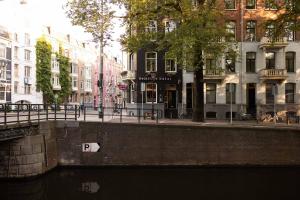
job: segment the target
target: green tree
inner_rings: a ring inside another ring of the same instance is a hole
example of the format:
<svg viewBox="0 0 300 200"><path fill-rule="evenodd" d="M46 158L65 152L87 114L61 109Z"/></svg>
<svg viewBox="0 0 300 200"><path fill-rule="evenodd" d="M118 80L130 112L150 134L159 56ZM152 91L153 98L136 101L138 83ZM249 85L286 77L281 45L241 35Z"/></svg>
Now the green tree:
<svg viewBox="0 0 300 200"><path fill-rule="evenodd" d="M68 98L71 92L71 82L69 69L70 63L69 58L64 56L62 53L62 48L60 47L59 53L56 53L56 55L58 59L60 69L59 82L60 80L61 89L59 93L59 97L58 102L62 103L66 103L68 102Z"/></svg>
<svg viewBox="0 0 300 200"><path fill-rule="evenodd" d="M146 50L157 51L167 51L167 56L176 59L178 63L181 67L194 72L194 94L193 121L201 122L204 121L204 69L206 57L211 56L216 58L221 57L226 50L232 55L236 56L234 41L230 42L226 42L233 36L226 32L224 24L223 16L218 7L216 0L166 0L162 1L152 0L122 0L128 9L125 19L125 23L128 27L127 34L123 37L122 41L129 51L136 51L141 48ZM165 31L167 21L177 24L175 30ZM157 31L153 29L153 21L157 22Z"/></svg>
<svg viewBox="0 0 300 200"><path fill-rule="evenodd" d="M36 47L36 69L37 89L42 91L43 95L43 101L45 104L54 102L54 95L52 86L51 81L51 61L52 47L44 38L40 38L37 40Z"/></svg>
<svg viewBox="0 0 300 200"><path fill-rule="evenodd" d="M298 0L271 0L270 2L272 3L277 10L278 15L276 19L274 20L276 27L274 35L276 37L284 35L287 29L295 31L299 31L300 29L300 22L299 24L300 16L300 1Z"/></svg>

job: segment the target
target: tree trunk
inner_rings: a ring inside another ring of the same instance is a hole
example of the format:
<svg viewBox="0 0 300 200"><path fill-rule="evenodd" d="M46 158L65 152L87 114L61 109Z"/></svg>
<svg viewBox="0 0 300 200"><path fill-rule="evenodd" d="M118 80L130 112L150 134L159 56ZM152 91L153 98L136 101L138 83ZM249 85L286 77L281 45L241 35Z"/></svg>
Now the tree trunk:
<svg viewBox="0 0 300 200"><path fill-rule="evenodd" d="M194 81L193 92L194 96L193 111L193 116L192 121L197 122L204 122L204 85L203 68L204 62L203 64L202 58L203 58L201 45L197 44L195 48L194 59L193 64L194 62Z"/></svg>
<svg viewBox="0 0 300 200"><path fill-rule="evenodd" d="M194 71L194 84L193 89L194 97L193 116L192 121L197 122L204 122L204 88L203 75L203 71L202 69L198 69Z"/></svg>

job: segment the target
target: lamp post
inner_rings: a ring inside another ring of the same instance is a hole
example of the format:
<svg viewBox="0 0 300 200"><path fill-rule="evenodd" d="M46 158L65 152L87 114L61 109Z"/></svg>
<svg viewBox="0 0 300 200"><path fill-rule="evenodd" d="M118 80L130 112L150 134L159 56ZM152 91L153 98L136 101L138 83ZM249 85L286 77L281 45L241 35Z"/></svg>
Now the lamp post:
<svg viewBox="0 0 300 200"><path fill-rule="evenodd" d="M151 94L152 98L151 97L152 101L152 109L151 112L152 110L151 115L151 119L154 120L155 119L154 116L154 88L151 89L153 89L151 93L152 95ZM153 88L155 83L156 77L156 72L152 72L150 73L152 82L152 86Z"/></svg>

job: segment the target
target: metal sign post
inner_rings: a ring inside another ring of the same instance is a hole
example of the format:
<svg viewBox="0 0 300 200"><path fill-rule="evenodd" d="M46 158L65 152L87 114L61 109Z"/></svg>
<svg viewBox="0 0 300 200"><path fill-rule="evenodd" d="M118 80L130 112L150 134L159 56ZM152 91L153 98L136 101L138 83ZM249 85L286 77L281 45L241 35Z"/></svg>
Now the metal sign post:
<svg viewBox="0 0 300 200"><path fill-rule="evenodd" d="M276 99L277 89L276 84L273 84L272 91L273 96L274 98L274 102L273 100L274 103L273 108L274 110L273 109L274 115L274 124L276 124L276 117L277 119L276 110Z"/></svg>
<svg viewBox="0 0 300 200"><path fill-rule="evenodd" d="M234 86L231 82L230 84L229 90L230 94L230 124L232 124L233 123L232 118L232 111L233 113L232 104L232 100L233 86Z"/></svg>
<svg viewBox="0 0 300 200"><path fill-rule="evenodd" d="M142 115L144 115L144 94L145 88L145 84L143 81L141 84L142 100Z"/></svg>

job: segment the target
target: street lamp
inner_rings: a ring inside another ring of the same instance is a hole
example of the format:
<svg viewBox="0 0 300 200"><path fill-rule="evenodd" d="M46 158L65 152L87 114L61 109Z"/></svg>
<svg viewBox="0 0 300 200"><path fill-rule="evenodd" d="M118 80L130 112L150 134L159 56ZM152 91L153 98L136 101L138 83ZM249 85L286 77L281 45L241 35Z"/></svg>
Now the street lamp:
<svg viewBox="0 0 300 200"><path fill-rule="evenodd" d="M154 88L151 89L153 89L151 93L152 95L151 94L152 98L151 97L152 101L152 113L151 111L152 115L151 113L151 119L154 120L155 119L154 116ZM153 88L155 83L156 77L156 72L151 72L150 74L152 82L152 86Z"/></svg>

